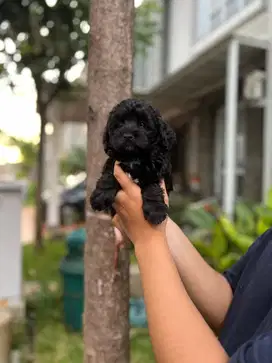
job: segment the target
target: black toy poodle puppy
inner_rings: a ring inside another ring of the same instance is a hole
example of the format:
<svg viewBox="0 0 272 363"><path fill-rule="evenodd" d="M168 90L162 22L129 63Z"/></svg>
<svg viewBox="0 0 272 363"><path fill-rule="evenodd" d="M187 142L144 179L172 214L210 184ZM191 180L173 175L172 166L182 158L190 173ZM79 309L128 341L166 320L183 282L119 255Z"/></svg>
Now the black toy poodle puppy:
<svg viewBox="0 0 272 363"><path fill-rule="evenodd" d="M105 164L100 178L97 183L96 187L91 196L91 205L94 211L103 211L113 216L115 213L113 206L114 199L120 187L113 174L114 165L115 161L119 161L122 169L131 176L135 183L139 185L142 191L143 207L143 212L146 220L152 224L157 225L164 221L167 216L168 208L164 201L164 196L160 183L164 179L168 194L172 189L171 166L171 151L176 141L175 133L169 125L162 118L159 112L149 104L142 100L134 99L126 99L114 107L109 115L103 138L104 150L109 157Z"/></svg>

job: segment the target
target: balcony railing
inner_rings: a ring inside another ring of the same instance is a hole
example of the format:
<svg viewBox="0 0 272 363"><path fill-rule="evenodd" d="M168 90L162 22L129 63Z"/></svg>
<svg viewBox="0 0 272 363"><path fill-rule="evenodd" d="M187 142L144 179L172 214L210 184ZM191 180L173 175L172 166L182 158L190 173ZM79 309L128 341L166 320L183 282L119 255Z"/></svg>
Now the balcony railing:
<svg viewBox="0 0 272 363"><path fill-rule="evenodd" d="M210 34L224 24L230 20L230 19L238 13L241 12L248 6L256 0L196 0L195 22L194 31L194 35L193 39L195 43Z"/></svg>

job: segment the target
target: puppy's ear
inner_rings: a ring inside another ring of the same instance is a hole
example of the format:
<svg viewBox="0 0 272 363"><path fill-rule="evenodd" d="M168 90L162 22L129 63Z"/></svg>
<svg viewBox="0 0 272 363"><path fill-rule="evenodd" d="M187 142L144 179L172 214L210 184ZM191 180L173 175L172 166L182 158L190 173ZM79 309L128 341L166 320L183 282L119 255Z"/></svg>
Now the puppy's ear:
<svg viewBox="0 0 272 363"><path fill-rule="evenodd" d="M176 135L174 131L169 124L162 119L159 120L160 124L160 135L164 149L167 151L171 151L174 146L176 143Z"/></svg>

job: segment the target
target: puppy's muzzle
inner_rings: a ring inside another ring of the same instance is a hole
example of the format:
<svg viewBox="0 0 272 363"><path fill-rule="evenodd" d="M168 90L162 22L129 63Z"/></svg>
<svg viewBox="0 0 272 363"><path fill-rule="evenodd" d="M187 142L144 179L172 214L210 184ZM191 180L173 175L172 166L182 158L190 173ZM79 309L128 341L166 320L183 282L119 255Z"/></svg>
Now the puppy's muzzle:
<svg viewBox="0 0 272 363"><path fill-rule="evenodd" d="M126 141L133 141L135 139L133 135L129 133L125 133L123 136Z"/></svg>

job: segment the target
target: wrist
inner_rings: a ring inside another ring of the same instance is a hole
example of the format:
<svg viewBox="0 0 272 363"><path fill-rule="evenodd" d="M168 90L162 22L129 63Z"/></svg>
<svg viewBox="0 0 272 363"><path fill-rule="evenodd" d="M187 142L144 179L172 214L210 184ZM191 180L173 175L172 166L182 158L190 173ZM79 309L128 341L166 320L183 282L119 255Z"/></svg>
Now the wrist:
<svg viewBox="0 0 272 363"><path fill-rule="evenodd" d="M134 242L134 246L136 257L139 253L140 255L143 249L145 251L150 248L154 248L159 245L157 244L162 244L166 243L167 245L166 237L165 233L162 231L151 231L153 232L145 235L143 234L141 238Z"/></svg>

